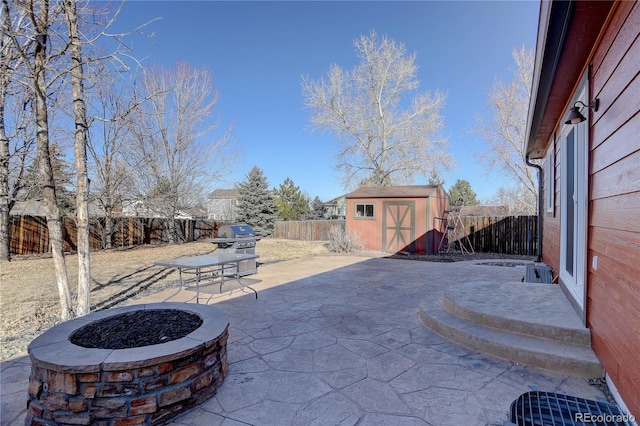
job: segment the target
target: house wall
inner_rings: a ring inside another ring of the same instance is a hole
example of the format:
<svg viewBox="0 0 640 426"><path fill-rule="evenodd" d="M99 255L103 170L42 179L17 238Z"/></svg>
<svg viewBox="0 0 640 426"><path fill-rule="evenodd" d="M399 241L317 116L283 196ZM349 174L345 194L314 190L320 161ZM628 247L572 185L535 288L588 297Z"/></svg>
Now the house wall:
<svg viewBox="0 0 640 426"><path fill-rule="evenodd" d="M543 188L544 191L552 190L554 193L554 206L553 211L543 213L543 261L552 268L554 280L556 283L560 267L560 193L561 183L560 179L561 167L561 153L555 137L550 140L548 149L554 149L553 161L554 159L554 172L553 185L549 188Z"/></svg>
<svg viewBox="0 0 640 426"><path fill-rule="evenodd" d="M592 68L591 93L602 102L599 111L594 113L591 144L589 237L587 322L592 331L594 350L635 417L640 417L640 302L640 198L640 66L640 2L620 2L595 51L591 62ZM598 267L594 269L591 259L598 256Z"/></svg>
<svg viewBox="0 0 640 426"><path fill-rule="evenodd" d="M327 219L333 219L344 218L346 215L346 199L344 196L336 199L334 203L326 205L324 216Z"/></svg>
<svg viewBox="0 0 640 426"><path fill-rule="evenodd" d="M433 211L444 201L435 202L429 197L423 198L359 198L347 199L347 209L346 226L347 230L357 233L363 245L365 250L378 251L383 251L383 206L385 202L411 201L415 203L415 226L414 230L415 252L422 254L427 253L428 237L430 238L433 225ZM375 206L375 218L372 219L355 217L355 205L361 203L373 203Z"/></svg>
<svg viewBox="0 0 640 426"><path fill-rule="evenodd" d="M640 418L640 282L640 141L640 69L637 62L640 57L640 6L638 2L621 1L616 3L589 60L589 99L600 98L600 109L592 113L589 151L589 190L587 274L587 326L591 329L593 348L632 414ZM543 259L553 267L555 276L559 270L560 248L560 195L561 155L555 142L555 208L553 213L545 213L544 220ZM563 119L556 127L557 135Z"/></svg>
<svg viewBox="0 0 640 426"><path fill-rule="evenodd" d="M213 220L235 222L237 215L237 198L211 198L207 205L207 218Z"/></svg>

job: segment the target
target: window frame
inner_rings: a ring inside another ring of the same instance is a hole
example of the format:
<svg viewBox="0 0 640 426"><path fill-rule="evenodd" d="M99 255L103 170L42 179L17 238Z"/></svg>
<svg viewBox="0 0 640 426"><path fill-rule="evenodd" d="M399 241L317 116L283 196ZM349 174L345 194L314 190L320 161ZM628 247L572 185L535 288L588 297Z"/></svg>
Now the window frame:
<svg viewBox="0 0 640 426"><path fill-rule="evenodd" d="M559 280L564 286L583 315L583 322L587 302L586 291L587 286L588 224L589 165L590 117L591 112L588 108L584 108L583 112L588 120L577 124L566 124L562 126L561 135L559 142L561 158L560 175L560 249ZM588 85L585 77L571 104L580 101L587 104ZM569 190L573 191L573 197L568 195ZM572 142L570 147L568 140L571 135ZM572 151L567 150L571 147Z"/></svg>
<svg viewBox="0 0 640 426"><path fill-rule="evenodd" d="M359 202L354 204L354 219L361 220L376 220L376 202ZM363 206L363 215L361 216L358 215L358 206ZM372 216L366 216L367 211L367 206L370 206L372 211Z"/></svg>

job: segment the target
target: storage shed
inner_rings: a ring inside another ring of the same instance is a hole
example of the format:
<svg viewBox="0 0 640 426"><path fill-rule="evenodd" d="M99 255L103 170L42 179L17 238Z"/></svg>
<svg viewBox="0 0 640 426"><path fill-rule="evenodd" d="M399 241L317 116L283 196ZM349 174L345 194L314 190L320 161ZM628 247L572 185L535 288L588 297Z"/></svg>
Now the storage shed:
<svg viewBox="0 0 640 426"><path fill-rule="evenodd" d="M346 227L347 231L356 233L362 242L365 250L378 251L393 253L406 252L413 254L434 254L438 252L438 247L442 234L445 230L443 221L438 219L443 217L445 212L449 207L449 197L441 185L411 185L408 186L362 187L346 195L347 204Z"/></svg>

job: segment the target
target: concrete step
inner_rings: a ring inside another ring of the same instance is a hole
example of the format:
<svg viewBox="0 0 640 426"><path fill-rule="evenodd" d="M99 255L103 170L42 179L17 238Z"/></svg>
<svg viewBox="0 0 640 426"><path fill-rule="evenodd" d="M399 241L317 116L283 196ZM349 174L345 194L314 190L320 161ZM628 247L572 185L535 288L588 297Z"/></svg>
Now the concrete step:
<svg viewBox="0 0 640 426"><path fill-rule="evenodd" d="M458 317L483 326L518 334L544 338L572 345L591 348L591 331L583 325L558 285L534 283L508 282L506 283L483 283L453 286L445 290L442 302L445 309L450 313Z"/></svg>
<svg viewBox="0 0 640 426"><path fill-rule="evenodd" d="M465 347L515 362L527 364L553 371L578 377L593 378L604 378L604 370L591 348L569 344L554 340L534 336L515 333L484 326L456 316L444 309L442 297L423 301L420 307L420 318L424 325L446 338Z"/></svg>

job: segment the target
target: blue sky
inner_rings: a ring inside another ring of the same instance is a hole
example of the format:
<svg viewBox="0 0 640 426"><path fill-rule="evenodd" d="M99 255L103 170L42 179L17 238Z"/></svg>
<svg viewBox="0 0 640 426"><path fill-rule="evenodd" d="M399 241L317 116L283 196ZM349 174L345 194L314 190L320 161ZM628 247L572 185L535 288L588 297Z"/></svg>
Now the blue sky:
<svg viewBox="0 0 640 426"><path fill-rule="evenodd" d="M439 89L448 92L447 105L442 111L451 154L455 157L455 168L444 176L446 189L458 179L468 180L480 199L488 199L500 186L509 184L498 174L488 174L473 154L488 147L473 131L476 115L484 113L488 93L496 78L511 80L512 50L521 46L535 48L539 1L413 1L409 2L241 1L128 1L118 20L118 27L130 29L154 18L163 18L150 24L145 31L155 33L153 41L139 37L133 38L134 55L146 65L159 64L171 67L180 60L212 70L214 85L221 95L217 110L224 128L234 124L233 142L241 152L237 166L225 182L213 183L213 188L231 187L235 181L241 181L255 164L263 170L271 187L278 186L288 177L312 198L318 195L324 202L345 193L333 168L336 146L331 136L309 132L308 111L303 109L300 78L304 75L317 79L324 76L333 62L348 70L357 63L352 40L373 30L404 44L409 52L416 52L422 91Z"/></svg>

